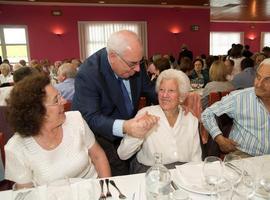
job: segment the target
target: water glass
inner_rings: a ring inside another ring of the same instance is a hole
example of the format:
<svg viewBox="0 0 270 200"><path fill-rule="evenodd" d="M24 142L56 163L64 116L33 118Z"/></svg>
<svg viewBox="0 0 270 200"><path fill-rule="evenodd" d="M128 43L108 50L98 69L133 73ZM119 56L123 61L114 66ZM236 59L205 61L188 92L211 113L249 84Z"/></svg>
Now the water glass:
<svg viewBox="0 0 270 200"><path fill-rule="evenodd" d="M95 184L95 179L93 180L83 180L77 183L77 200L83 200L94 199L98 199L98 196L96 190L95 192L95 188L97 188Z"/></svg>
<svg viewBox="0 0 270 200"><path fill-rule="evenodd" d="M258 195L259 196L264 199L270 199L270 159L268 159L264 161L259 172L257 185L256 186L256 192Z"/></svg>
<svg viewBox="0 0 270 200"><path fill-rule="evenodd" d="M48 183L47 186L47 200L71 200L73 199L73 195L71 186L70 182L68 178L64 179L58 180Z"/></svg>
<svg viewBox="0 0 270 200"><path fill-rule="evenodd" d="M234 187L241 181L243 173L243 169L241 157L237 155L233 154L227 154L224 159L223 164L224 170L223 175L224 179L226 179L230 182L232 190L234 190Z"/></svg>
<svg viewBox="0 0 270 200"><path fill-rule="evenodd" d="M243 159L242 162L243 169L243 173L242 178L239 184L235 185L235 190L233 194L232 199L237 200L237 199L241 199L245 200L248 199L250 200L254 198L255 196L255 189L257 173L258 170L255 167L254 163L250 160Z"/></svg>
<svg viewBox="0 0 270 200"><path fill-rule="evenodd" d="M222 173L222 160L219 158L214 156L210 156L205 158L203 166L203 176L204 180L211 192L211 199L213 199L217 184L221 181Z"/></svg>
<svg viewBox="0 0 270 200"><path fill-rule="evenodd" d="M36 188L34 183L30 183L22 187L22 186L16 183L12 185L12 200L24 199L25 200L31 200L40 199L39 196L39 192L38 188Z"/></svg>

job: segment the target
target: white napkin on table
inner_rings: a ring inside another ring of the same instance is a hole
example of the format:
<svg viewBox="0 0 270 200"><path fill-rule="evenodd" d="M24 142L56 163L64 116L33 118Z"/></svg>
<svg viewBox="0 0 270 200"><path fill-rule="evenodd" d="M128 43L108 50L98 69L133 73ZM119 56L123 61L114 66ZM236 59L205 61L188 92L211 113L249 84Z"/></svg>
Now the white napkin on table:
<svg viewBox="0 0 270 200"><path fill-rule="evenodd" d="M178 178L179 178L184 185L189 186L202 186L204 183L202 179L203 176L202 171L203 167L203 163L186 163L188 164L180 165L176 166L176 170Z"/></svg>

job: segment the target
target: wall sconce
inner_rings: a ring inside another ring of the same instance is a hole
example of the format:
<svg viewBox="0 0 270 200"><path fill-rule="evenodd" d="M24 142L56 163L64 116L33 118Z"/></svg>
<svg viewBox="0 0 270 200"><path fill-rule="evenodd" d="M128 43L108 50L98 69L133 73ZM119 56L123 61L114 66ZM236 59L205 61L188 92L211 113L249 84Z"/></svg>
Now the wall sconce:
<svg viewBox="0 0 270 200"><path fill-rule="evenodd" d="M169 31L173 34L176 35L180 34L180 32L181 32L179 28L173 28Z"/></svg>
<svg viewBox="0 0 270 200"><path fill-rule="evenodd" d="M53 34L59 37L63 36L64 32L65 31L61 28L57 27L58 28L54 28L52 31Z"/></svg>
<svg viewBox="0 0 270 200"><path fill-rule="evenodd" d="M255 34L249 34L247 37L248 39L252 41L255 40L256 36Z"/></svg>

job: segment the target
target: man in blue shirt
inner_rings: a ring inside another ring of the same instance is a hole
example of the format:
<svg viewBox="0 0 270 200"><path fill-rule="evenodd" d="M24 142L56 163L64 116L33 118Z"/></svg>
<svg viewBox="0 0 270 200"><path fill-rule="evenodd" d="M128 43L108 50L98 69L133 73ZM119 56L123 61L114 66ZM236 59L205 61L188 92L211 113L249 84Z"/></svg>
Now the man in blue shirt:
<svg viewBox="0 0 270 200"><path fill-rule="evenodd" d="M226 153L231 152L243 156L256 156L266 154L270 154L270 59L265 59L257 69L256 76L254 83L254 87L249 88L233 92L229 95L224 97L218 102L207 108L202 114L202 122L207 130L217 143L222 151ZM233 119L233 125L230 133L229 138L225 138L219 128L215 119L215 115L220 117L222 114L226 114Z"/></svg>
<svg viewBox="0 0 270 200"><path fill-rule="evenodd" d="M69 101L72 101L74 93L74 85L75 77L77 72L73 64L69 63L63 63L59 68L57 74L57 78L59 82L59 83L54 85L54 87L58 90L62 97Z"/></svg>

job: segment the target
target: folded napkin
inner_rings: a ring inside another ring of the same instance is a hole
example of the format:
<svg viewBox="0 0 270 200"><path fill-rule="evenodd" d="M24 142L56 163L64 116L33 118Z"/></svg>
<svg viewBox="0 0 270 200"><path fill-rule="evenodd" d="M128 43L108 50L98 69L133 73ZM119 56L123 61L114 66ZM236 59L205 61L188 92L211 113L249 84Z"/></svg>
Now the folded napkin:
<svg viewBox="0 0 270 200"><path fill-rule="evenodd" d="M184 185L189 186L200 186L204 185L204 182L202 178L203 176L202 171L203 167L203 163L187 163L187 164L176 166L177 175L178 177Z"/></svg>

